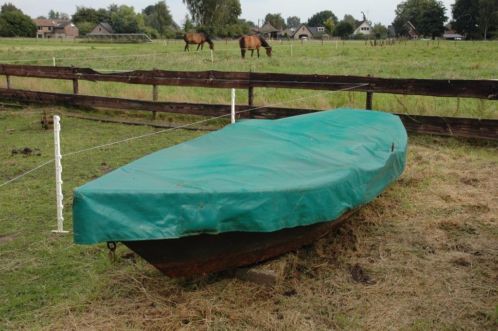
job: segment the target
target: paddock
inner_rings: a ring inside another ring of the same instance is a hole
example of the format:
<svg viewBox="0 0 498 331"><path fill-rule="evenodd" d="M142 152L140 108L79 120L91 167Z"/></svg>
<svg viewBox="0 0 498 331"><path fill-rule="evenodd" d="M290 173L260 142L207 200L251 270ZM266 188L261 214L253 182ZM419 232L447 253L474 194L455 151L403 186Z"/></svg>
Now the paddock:
<svg viewBox="0 0 498 331"><path fill-rule="evenodd" d="M30 328L73 329L90 328L172 328L356 329L362 327L381 330L397 325L406 329L449 328L481 329L493 327L496 317L497 213L498 184L495 174L498 162L496 135L496 101L487 93L468 98L469 88L450 96L418 95L380 93L378 83L356 81L333 91L292 89L281 87L229 85L214 88L116 82L94 82L69 76L62 80L9 75L10 90L3 86L2 92L17 90L34 92L32 101L6 98L0 111L0 183L13 178L53 158L53 133L40 126L41 113L58 114L62 117L62 138L65 226L71 230L72 189L144 155L191 139L230 123L230 88L236 87L237 112L254 108L255 117L287 116L296 114L296 110L318 110L344 105L362 109L371 108L399 113L419 124L424 116L437 117L446 129L446 136L411 132L408 166L402 178L371 204L367 205L344 226L316 243L261 266L276 273L278 282L271 288L222 274L191 280L168 279L120 245L114 262L109 260L106 246L83 247L72 244L71 235L50 234L56 225L54 170L52 163L0 189L0 275L2 297L6 299L0 308L1 324L9 329ZM493 72L486 69L486 58L476 67L475 57L447 71L444 64L401 73L402 66L395 63L370 68L368 63L344 69L323 65L331 60L346 61L345 54L361 50L378 60L391 52L448 52L454 47L472 48L472 44L434 43L417 42L374 48L361 42L340 43L304 44L291 44L274 45L274 57L246 62L244 72L325 74L337 76L346 74L401 79L417 78L479 80L492 78ZM194 60L192 69L208 72L244 65L236 52L216 52L212 62L209 54L191 54L174 62L173 56L160 60L158 55L129 56L135 50L122 45L96 50L105 58L70 60L70 52L92 52L77 43L72 44L20 41L20 50L0 51L0 58L6 60L16 52L26 53L26 47L69 48L64 58L55 58L56 67L94 68L119 73L133 69L156 70L155 78L165 69L185 71L187 60ZM477 131L490 136L471 139L456 135L451 120L462 123L462 118L481 120ZM123 107L74 103L86 95L97 97L138 100ZM36 62L8 63L52 66L54 54L43 49ZM181 51L182 43L164 42L148 45L151 50ZM134 107L141 102L169 104L167 109ZM53 94L71 95L70 102L55 103ZM26 147L37 153L11 153ZM201 104L194 113L185 103ZM314 56L305 60L304 54L312 48ZM490 51L496 45L476 45ZM421 54L413 63L427 61ZM298 67L289 68L296 56ZM227 49L235 49L236 44L226 43ZM48 94L51 102L39 102ZM482 129L488 119L491 130ZM286 59L277 57L285 49Z"/></svg>

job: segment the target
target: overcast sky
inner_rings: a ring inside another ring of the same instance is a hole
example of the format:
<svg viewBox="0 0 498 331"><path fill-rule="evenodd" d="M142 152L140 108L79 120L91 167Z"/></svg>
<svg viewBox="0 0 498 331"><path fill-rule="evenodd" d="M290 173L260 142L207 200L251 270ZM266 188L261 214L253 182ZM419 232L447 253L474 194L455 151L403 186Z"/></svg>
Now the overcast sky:
<svg viewBox="0 0 498 331"><path fill-rule="evenodd" d="M300 17L302 21L306 21L310 16L319 11L328 9L333 11L340 19L347 13L351 14L361 20L361 10L367 14L368 19L375 23L380 22L387 25L393 21L394 17L394 11L397 5L401 0L310 0L303 1L265 0L241 0L242 8L242 18L251 20L257 24L258 19L263 19L266 13L281 13L285 19L289 16L296 16ZM11 2L32 17L42 16L46 16L49 10L52 9L72 15L76 9L76 6L82 6L98 8L106 7L111 3L131 5L138 11L153 3L157 2L157 0L52 0L45 1L40 0L0 0L0 3ZM166 0L176 22L182 25L187 9L183 4L182 0ZM451 5L456 0L442 0L448 10L447 16L451 16Z"/></svg>

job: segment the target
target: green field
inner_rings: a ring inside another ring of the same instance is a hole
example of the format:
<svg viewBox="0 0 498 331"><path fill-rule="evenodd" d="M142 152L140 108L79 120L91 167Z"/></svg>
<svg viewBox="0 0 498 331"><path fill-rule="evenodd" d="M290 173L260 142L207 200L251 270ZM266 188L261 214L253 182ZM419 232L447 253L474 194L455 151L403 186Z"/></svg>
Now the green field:
<svg viewBox="0 0 498 331"><path fill-rule="evenodd" d="M408 166L402 178L371 204L365 207L345 226L309 247L281 257L264 266L278 272L278 286L268 288L223 275L191 280L174 280L166 277L119 245L116 262L109 261L106 245L75 246L70 236L50 233L56 226L54 168L52 164L0 189L0 329L91 330L168 330L175 329L252 330L257 329L290 330L326 329L367 330L495 330L498 325L497 251L498 233L498 144L416 135L410 137ZM493 55L497 53L498 43L413 42L374 48L358 42L294 45L291 58L289 44L275 45L274 58L240 60L234 43L217 42L215 63L211 64L208 52L183 54L181 44L163 41L145 45L118 45L16 40L1 40L0 59L49 59L38 64L51 64L51 57L79 57L75 60L57 60L60 65L88 66L99 69L250 70L281 72L354 74L388 77L451 78L496 78L498 67ZM40 129L40 111L62 113L62 150L64 154L94 146L155 132L154 128L94 122L70 117L76 110L47 107L26 107L21 109L0 110L0 184L52 158L53 154L53 132ZM200 136L204 131L176 130L63 158L65 228L72 229L72 189L145 154ZM387 110L496 118L497 102L375 95L374 106ZM257 91L257 105L288 101L288 107L313 106L324 108L346 105L364 107L364 93L320 94L295 104L292 99L318 93L314 92L264 89ZM229 91L185 88L161 88L161 98L165 100L229 102ZM148 99L151 88L110 84L83 83L83 92ZM70 91L70 84L30 79L14 79L14 86L53 91ZM189 123L199 118L194 116L164 118L164 122ZM31 155L13 154L12 150L30 147L34 151ZM155 58L126 56L138 53L158 53ZM126 113L102 112L106 116L132 117ZM225 123L218 120L210 125L215 128ZM240 91L240 101L244 100L246 92ZM121 57L93 58L106 55Z"/></svg>
<svg viewBox="0 0 498 331"><path fill-rule="evenodd" d="M469 79L497 79L498 65L496 58L498 51L498 42L411 41L398 43L392 46L373 47L362 41L334 42L299 42L277 41L273 43L274 52L271 60L264 55L260 58L241 59L236 41L218 41L215 46L214 64L207 48L202 52L183 53L183 41L176 40L160 41L148 44L93 44L82 42L4 40L0 43L0 62L26 64L52 65L55 56L57 65L87 67L102 70L162 69L167 70L215 70L323 74L355 75L400 78ZM375 94L373 107L380 110L403 113L485 118L498 118L496 102L470 99L383 95ZM256 89L255 104L324 109L346 106L365 108L365 93L339 93L278 89ZM230 103L229 91L216 89L169 87L160 87L160 100L175 101ZM82 82L80 88L81 94L128 97L147 100L151 98L151 86L132 86L123 84ZM13 87L47 91L72 92L71 82L18 78L13 78ZM237 98L240 103L247 103L247 91L239 91Z"/></svg>

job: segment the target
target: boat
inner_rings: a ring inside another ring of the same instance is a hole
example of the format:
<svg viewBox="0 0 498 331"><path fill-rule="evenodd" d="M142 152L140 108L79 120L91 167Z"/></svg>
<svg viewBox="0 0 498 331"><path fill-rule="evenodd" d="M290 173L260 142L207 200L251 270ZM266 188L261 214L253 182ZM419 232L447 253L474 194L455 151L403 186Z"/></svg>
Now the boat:
<svg viewBox="0 0 498 331"><path fill-rule="evenodd" d="M158 151L117 169L74 190L73 217L74 242L78 244L122 243L167 275L173 277L187 277L212 273L257 263L313 243L346 220L354 211L373 200L401 175L405 167L408 141L406 131L399 117L388 113L342 108L276 120L244 120L184 143Z"/></svg>

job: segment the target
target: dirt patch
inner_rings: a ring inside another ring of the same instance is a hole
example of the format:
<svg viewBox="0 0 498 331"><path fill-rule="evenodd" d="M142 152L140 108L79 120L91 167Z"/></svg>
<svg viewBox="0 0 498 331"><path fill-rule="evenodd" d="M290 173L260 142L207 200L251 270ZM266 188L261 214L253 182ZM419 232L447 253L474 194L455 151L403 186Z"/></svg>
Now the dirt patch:
<svg viewBox="0 0 498 331"><path fill-rule="evenodd" d="M352 279L356 282L365 284L370 285L375 283L371 278L369 274L367 273L363 267L358 264L356 264L350 269Z"/></svg>
<svg viewBox="0 0 498 331"><path fill-rule="evenodd" d="M37 148L33 148L33 149L28 147L25 147L21 148L11 149L11 154L12 156L16 155L33 156L40 156L42 155L40 150Z"/></svg>
<svg viewBox="0 0 498 331"><path fill-rule="evenodd" d="M0 246L1 244L5 244L7 243L15 240L16 238L16 236L14 235L0 235Z"/></svg>

